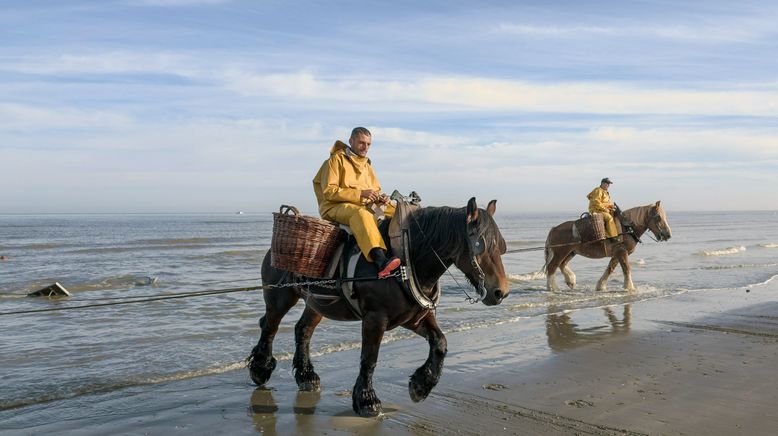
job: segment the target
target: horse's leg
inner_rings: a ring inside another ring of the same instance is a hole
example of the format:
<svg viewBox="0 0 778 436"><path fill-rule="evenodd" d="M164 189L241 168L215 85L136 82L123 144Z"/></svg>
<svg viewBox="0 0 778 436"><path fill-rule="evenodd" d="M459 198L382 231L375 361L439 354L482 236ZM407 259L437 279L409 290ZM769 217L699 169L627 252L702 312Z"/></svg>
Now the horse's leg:
<svg viewBox="0 0 778 436"><path fill-rule="evenodd" d="M568 285L571 290L575 288L576 284L576 277L574 273L568 266L569 263L576 254L572 252L564 258L559 267L565 279L566 284Z"/></svg>
<svg viewBox="0 0 778 436"><path fill-rule="evenodd" d="M428 358L422 366L417 369L411 377L409 383L409 393L411 398L415 403L425 399L438 382L441 374L444 360L447 350L447 342L444 335L438 326L434 313L430 312L416 327L412 329L415 333L426 338L430 347Z"/></svg>
<svg viewBox="0 0 778 436"><path fill-rule="evenodd" d="M276 366L276 360L272 354L272 344L279 325L283 317L297 302L299 298L291 288L281 288L263 291L266 308L266 314L258 320L261 331L261 335L258 342L247 359L250 376L253 382L259 386L263 386L267 382Z"/></svg>
<svg viewBox="0 0 778 436"><path fill-rule="evenodd" d="M612 257L609 262L608 266L607 266L605 271L601 277L597 282L596 291L605 291L607 288L607 281L619 262L615 257Z"/></svg>
<svg viewBox="0 0 778 436"><path fill-rule="evenodd" d="M373 388L372 381L380 348L380 344L388 323L385 314L368 313L362 320L362 346L360 364L360 371L352 392L352 407L356 414L366 417L375 417L382 413L381 403Z"/></svg>
<svg viewBox="0 0 778 436"><path fill-rule="evenodd" d="M311 391L318 392L320 389L320 378L315 372L310 359L310 339L316 327L323 316L307 306L295 327L295 338L296 348L293 360L293 366L295 370L295 379L298 385L299 391Z"/></svg>
<svg viewBox="0 0 778 436"><path fill-rule="evenodd" d="M628 255L626 251L622 251L618 256L618 260L621 265L624 277L624 289L630 291L635 291L636 289L633 283L631 275L631 266L628 260Z"/></svg>
<svg viewBox="0 0 778 436"><path fill-rule="evenodd" d="M554 275L558 266L560 262L559 260L561 256L560 257L553 248L546 248L546 266L547 286L547 290L551 292L558 292L559 288L556 282Z"/></svg>

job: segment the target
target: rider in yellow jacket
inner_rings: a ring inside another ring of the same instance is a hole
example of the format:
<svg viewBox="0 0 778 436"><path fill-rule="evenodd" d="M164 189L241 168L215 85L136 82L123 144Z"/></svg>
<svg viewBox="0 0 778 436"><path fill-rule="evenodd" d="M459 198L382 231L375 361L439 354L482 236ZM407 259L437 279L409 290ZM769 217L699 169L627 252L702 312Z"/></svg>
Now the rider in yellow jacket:
<svg viewBox="0 0 778 436"><path fill-rule="evenodd" d="M348 145L337 140L330 151L330 158L324 162L313 180L313 186L319 207L319 212L322 218L344 224L350 227L365 258L377 265L380 277L387 276L400 266L400 260L395 257L387 258L387 248L378 229L374 212L369 208L374 205L386 206L385 216L394 215L394 208L385 194L381 194L381 187L376 177L370 160L366 156L372 140L371 134L366 128L356 127L352 132Z"/></svg>
<svg viewBox="0 0 778 436"><path fill-rule="evenodd" d="M599 213L603 215L606 232L608 238L614 238L618 236L618 232L614 221L613 214L615 210L615 205L611 202L608 190L612 183L609 178L606 177L601 180L600 186L593 189L587 196L589 200L589 213Z"/></svg>

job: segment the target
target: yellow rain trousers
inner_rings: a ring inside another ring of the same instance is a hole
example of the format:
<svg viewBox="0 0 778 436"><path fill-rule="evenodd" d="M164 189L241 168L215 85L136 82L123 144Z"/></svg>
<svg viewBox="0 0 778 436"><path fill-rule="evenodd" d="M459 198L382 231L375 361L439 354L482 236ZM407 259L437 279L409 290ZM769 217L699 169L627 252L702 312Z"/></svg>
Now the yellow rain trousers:
<svg viewBox="0 0 778 436"><path fill-rule="evenodd" d="M378 229L373 212L367 206L360 196L362 190L370 189L380 192L381 187L376 177L370 161L367 157L360 157L350 152L347 145L340 141L336 141L330 151L330 158L324 162L313 180L313 186L319 207L319 213L323 219L333 221L347 225L351 228L361 252L369 261L373 260L369 255L370 250L377 248L387 249L382 237ZM394 207L388 204L385 215L390 218L394 213Z"/></svg>
<svg viewBox="0 0 778 436"><path fill-rule="evenodd" d="M587 196L589 200L589 213L599 213L603 215L607 237L617 237L618 233L612 212L615 207L611 202L609 192L599 187L597 187L590 192Z"/></svg>

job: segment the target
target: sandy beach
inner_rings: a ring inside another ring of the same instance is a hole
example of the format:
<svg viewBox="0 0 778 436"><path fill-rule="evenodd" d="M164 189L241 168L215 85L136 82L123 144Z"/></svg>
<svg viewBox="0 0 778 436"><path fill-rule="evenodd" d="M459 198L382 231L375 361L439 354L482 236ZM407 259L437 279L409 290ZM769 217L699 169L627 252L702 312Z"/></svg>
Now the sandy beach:
<svg viewBox="0 0 778 436"><path fill-rule="evenodd" d="M687 293L666 298L516 320L490 327L448 333L449 353L440 383L425 402L414 404L407 395L407 378L426 356L427 346L422 340L401 340L383 345L374 384L384 406L384 415L375 419L358 418L351 410L350 390L356 375L359 350L349 350L316 357L315 364L323 385L321 393L298 393L288 360L282 361L265 389L257 389L249 382L246 370L236 370L217 375L78 397L4 412L2 434L524 434L775 434L778 429L776 363L778 356L778 303L775 299L778 282L774 281L749 288Z"/></svg>

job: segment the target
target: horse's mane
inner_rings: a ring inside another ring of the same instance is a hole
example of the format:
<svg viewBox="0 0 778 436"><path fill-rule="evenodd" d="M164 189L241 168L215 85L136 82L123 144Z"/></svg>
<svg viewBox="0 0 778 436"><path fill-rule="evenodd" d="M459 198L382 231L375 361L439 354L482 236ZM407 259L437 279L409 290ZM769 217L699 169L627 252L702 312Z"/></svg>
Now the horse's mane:
<svg viewBox="0 0 778 436"><path fill-rule="evenodd" d="M438 207L426 207L417 210L412 214L411 237L414 242L419 244L415 251L419 254L419 249L433 248L441 259L455 259L463 250L467 249L467 227L466 220L467 215L466 208ZM488 251L491 244L503 241L498 229L491 216L482 209L479 209L478 233L482 235Z"/></svg>
<svg viewBox="0 0 778 436"><path fill-rule="evenodd" d="M630 220L634 223L644 225L647 221L647 216L654 205L652 204L647 205L634 207L623 211L624 215Z"/></svg>

